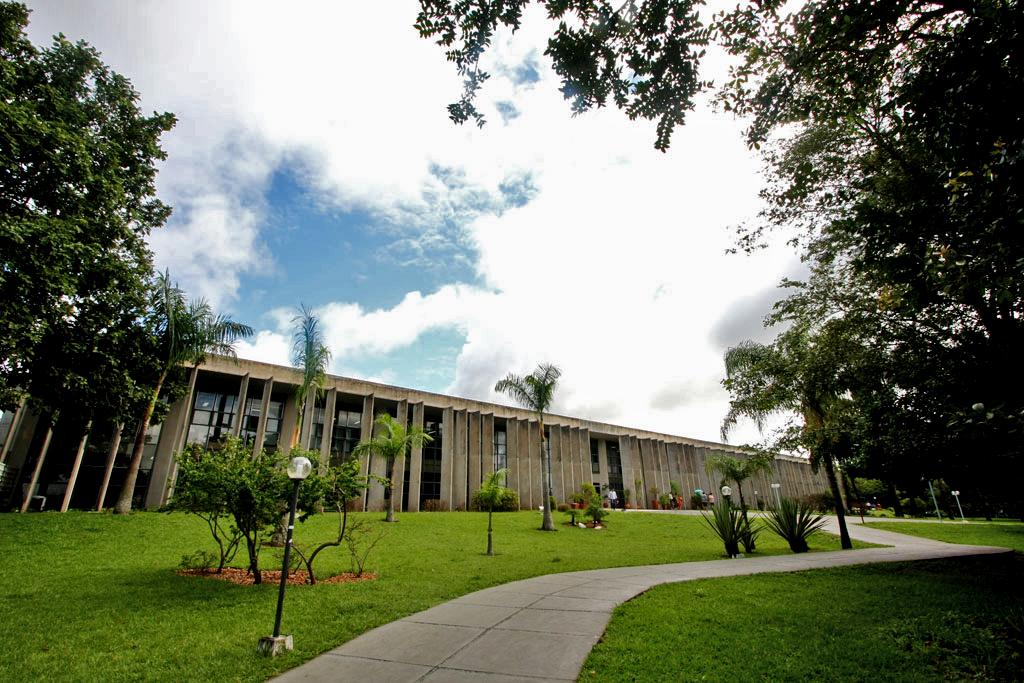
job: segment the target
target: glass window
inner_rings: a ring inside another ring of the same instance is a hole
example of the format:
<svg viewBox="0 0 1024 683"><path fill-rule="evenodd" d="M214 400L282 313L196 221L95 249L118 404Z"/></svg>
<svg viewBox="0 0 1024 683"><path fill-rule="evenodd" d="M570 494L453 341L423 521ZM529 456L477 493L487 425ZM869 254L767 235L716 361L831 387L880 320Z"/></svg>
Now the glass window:
<svg viewBox="0 0 1024 683"><path fill-rule="evenodd" d="M596 474L600 473L600 464L598 446L596 442L591 442L591 453L592 473Z"/></svg>

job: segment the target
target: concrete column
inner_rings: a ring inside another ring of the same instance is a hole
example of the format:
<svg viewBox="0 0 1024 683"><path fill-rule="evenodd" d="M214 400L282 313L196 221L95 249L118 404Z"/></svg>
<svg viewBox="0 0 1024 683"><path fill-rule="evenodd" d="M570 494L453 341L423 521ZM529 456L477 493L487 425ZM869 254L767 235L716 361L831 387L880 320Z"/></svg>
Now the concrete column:
<svg viewBox="0 0 1024 683"><path fill-rule="evenodd" d="M257 429L254 440L253 447L253 459L262 451L265 438L268 415L274 381L273 377L270 377L264 381L261 403L261 409Z"/></svg>
<svg viewBox="0 0 1024 683"><path fill-rule="evenodd" d="M30 481L27 492L24 496L22 504L20 508L20 513L26 513L31 502L31 498L35 495L40 473L49 449L52 440L53 430L52 418L51 417L44 441L40 449L39 453Z"/></svg>
<svg viewBox="0 0 1024 683"><path fill-rule="evenodd" d="M473 495L481 488L483 467L482 463L484 450L481 443L482 419L479 412L471 412L467 414L468 424L468 443L467 447L468 465L468 490L467 505L471 504Z"/></svg>
<svg viewBox="0 0 1024 683"><path fill-rule="evenodd" d="M529 486L522 486L519 454L518 421L509 418L506 422L506 445L508 468L507 485L516 491L520 500L520 507L529 508Z"/></svg>
<svg viewBox="0 0 1024 683"><path fill-rule="evenodd" d="M299 412L301 408L298 404L297 398L294 392L290 392L286 397L281 419L278 446L279 451L285 453L289 453L292 447L293 439L296 445L300 443L296 433Z"/></svg>
<svg viewBox="0 0 1024 683"><path fill-rule="evenodd" d="M675 482L679 488L679 493L686 501L686 486L682 477L681 462L681 444L673 443L665 443L665 450L667 458L667 470L670 482Z"/></svg>
<svg viewBox="0 0 1024 683"><path fill-rule="evenodd" d="M581 429L574 427L570 429L570 454L572 466L573 480L573 490L579 490L583 483L590 482L594 479L589 466L589 452L585 463L583 455Z"/></svg>
<svg viewBox="0 0 1024 683"><path fill-rule="evenodd" d="M494 445L494 415L489 413L482 415L481 440L482 478L485 479L495 471ZM507 439L506 441L506 454L508 454Z"/></svg>
<svg viewBox="0 0 1024 683"><path fill-rule="evenodd" d="M123 423L118 423L112 436L105 467L104 473L97 500L96 509L98 512L102 512L104 508L104 503L117 453L120 444L123 428Z"/></svg>
<svg viewBox="0 0 1024 683"><path fill-rule="evenodd" d="M150 481L145 500L145 508L155 508L167 503L172 498L177 474L177 463L174 455L183 450L186 442L194 405L195 390L198 374L198 365L191 370L187 392L184 397L172 406L162 426L153 465L150 474Z"/></svg>
<svg viewBox="0 0 1024 683"><path fill-rule="evenodd" d="M551 442L552 490L557 502L560 503L566 501L567 497L564 482L563 442L561 426L553 425L549 427L549 434Z"/></svg>
<svg viewBox="0 0 1024 683"><path fill-rule="evenodd" d="M85 432L82 436L79 443L69 479L65 489L65 494L59 511L66 512L69 506L73 493L79 472L84 453L92 427L91 419L85 427Z"/></svg>
<svg viewBox="0 0 1024 683"><path fill-rule="evenodd" d="M247 399L249 381L250 377L248 372L241 377L238 398L236 405L236 411L231 430L233 436L239 437L245 412L245 406Z"/></svg>
<svg viewBox="0 0 1024 683"><path fill-rule="evenodd" d="M658 454L658 460L661 473L661 478L665 493L671 494L671 472L668 455L667 444L664 440L657 440Z"/></svg>
<svg viewBox="0 0 1024 683"><path fill-rule="evenodd" d="M598 458L600 472L598 476L603 488L607 489L610 485L610 472L607 451L606 440L602 439L597 442ZM588 430L584 430L583 433L585 441L588 445L588 456L587 461L589 465L589 445L590 439ZM620 495L620 503L623 502Z"/></svg>
<svg viewBox="0 0 1024 683"><path fill-rule="evenodd" d="M407 512L417 512L420 508L420 498L422 467L422 457L423 447L415 446L410 450L409 479L409 488L407 506ZM421 401L412 405L412 427L424 428L424 405Z"/></svg>
<svg viewBox="0 0 1024 683"><path fill-rule="evenodd" d="M20 423L25 412L26 399L22 398L19 403L8 429L0 454L0 463L5 463L15 437L20 427Z"/></svg>
<svg viewBox="0 0 1024 683"><path fill-rule="evenodd" d="M374 396L371 394L364 397L360 425L360 442L367 442L372 440L374 436ZM367 477L370 473L370 456L364 455L360 460L360 476ZM373 485L371 482L368 489L356 504L356 510L364 510L368 509L367 502L369 495L369 489L372 489Z"/></svg>
<svg viewBox="0 0 1024 683"><path fill-rule="evenodd" d="M441 480L440 493L442 505L447 505L449 509L454 509L453 500L453 487L452 483L455 435L455 421L453 408L448 407L443 410Z"/></svg>
<svg viewBox="0 0 1024 683"><path fill-rule="evenodd" d="M630 490L630 499L635 506L639 506L640 502L636 497L637 495L634 484L635 474L634 474L632 453L629 446L629 441L628 437L620 436L618 442L624 489Z"/></svg>
<svg viewBox="0 0 1024 683"><path fill-rule="evenodd" d="M313 394L307 397L303 413L299 444L299 448L307 451L315 447L311 444L311 440L313 429L313 423L318 392L313 392Z"/></svg>
<svg viewBox="0 0 1024 683"><path fill-rule="evenodd" d="M527 446L531 471L531 485L533 506L534 510L539 506L548 504L544 499L542 472L543 464L541 449L539 423L535 421L529 421L527 428Z"/></svg>
<svg viewBox="0 0 1024 683"><path fill-rule="evenodd" d="M404 488L404 475L406 464L406 458L411 458L411 448L398 463L394 463L395 467L388 474L392 479L391 494L395 511L402 511L402 500ZM408 425L409 415L407 400L403 399L398 402L396 414L396 420L404 427Z"/></svg>
<svg viewBox="0 0 1024 683"><path fill-rule="evenodd" d="M337 391L334 387L327 392L325 404L323 429L318 447L320 452L320 472L325 473L330 463L330 452L336 413L336 403Z"/></svg>
<svg viewBox="0 0 1024 683"><path fill-rule="evenodd" d="M452 479L452 510L467 510L468 460L468 419L466 409L455 410L455 422Z"/></svg>
<svg viewBox="0 0 1024 683"><path fill-rule="evenodd" d="M366 511L384 511L384 495L385 485L378 480L372 480L367 493L367 502ZM371 454L368 458L369 471L376 477L385 478L390 476L389 463L386 457L379 454ZM374 424L373 437L381 436L385 431ZM385 411L375 406L374 411L375 416Z"/></svg>

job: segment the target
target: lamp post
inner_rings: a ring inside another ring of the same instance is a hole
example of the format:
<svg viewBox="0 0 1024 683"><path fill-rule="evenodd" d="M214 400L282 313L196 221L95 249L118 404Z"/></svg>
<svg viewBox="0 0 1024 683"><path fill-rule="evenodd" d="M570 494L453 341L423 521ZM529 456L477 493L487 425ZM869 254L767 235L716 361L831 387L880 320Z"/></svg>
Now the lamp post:
<svg viewBox="0 0 1024 683"><path fill-rule="evenodd" d="M261 638L259 645L259 650L268 656L274 656L293 649L293 640L291 635L282 636L280 632L283 613L283 605L288 576L293 533L296 513L298 494L302 481L308 477L312 469L312 465L309 459L300 456L290 459L287 468L287 474L293 483L293 487L286 538L274 627L272 636Z"/></svg>
<svg viewBox="0 0 1024 683"><path fill-rule="evenodd" d="M728 502L731 508L731 498L732 490L730 486L726 485L721 487L721 492L724 499Z"/></svg>
<svg viewBox="0 0 1024 683"><path fill-rule="evenodd" d="M758 497L758 492L755 488L754 492L755 505L755 509L760 510L759 502Z"/></svg>
<svg viewBox="0 0 1024 683"><path fill-rule="evenodd" d="M775 493L777 504L777 508L781 509L781 505L780 492L781 484L777 483L771 483L770 485Z"/></svg>
<svg viewBox="0 0 1024 683"><path fill-rule="evenodd" d="M961 515L962 522L966 523L966 519L965 519L959 499L960 494L959 490L955 490L951 492L956 500L958 507L958 509Z"/></svg>
<svg viewBox="0 0 1024 683"><path fill-rule="evenodd" d="M931 480L927 480L928 486L933 503L939 522L943 521L941 512L937 503L937 500Z"/></svg>

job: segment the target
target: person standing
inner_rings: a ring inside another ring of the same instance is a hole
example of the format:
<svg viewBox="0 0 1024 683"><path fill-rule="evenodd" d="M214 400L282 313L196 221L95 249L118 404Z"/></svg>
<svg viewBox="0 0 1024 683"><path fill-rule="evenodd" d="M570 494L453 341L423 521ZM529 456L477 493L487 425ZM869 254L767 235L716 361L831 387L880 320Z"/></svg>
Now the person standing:
<svg viewBox="0 0 1024 683"><path fill-rule="evenodd" d="M612 509L615 509L617 506L617 500L618 498L617 493L614 489L610 489L608 495L609 504Z"/></svg>

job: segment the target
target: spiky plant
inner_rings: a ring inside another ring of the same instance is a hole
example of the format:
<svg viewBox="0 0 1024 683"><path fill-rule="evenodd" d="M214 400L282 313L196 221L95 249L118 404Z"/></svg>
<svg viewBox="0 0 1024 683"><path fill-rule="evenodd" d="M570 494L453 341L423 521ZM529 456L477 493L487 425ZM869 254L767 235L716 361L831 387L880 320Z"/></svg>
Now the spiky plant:
<svg viewBox="0 0 1024 683"><path fill-rule="evenodd" d="M791 550L795 553L803 553L809 550L807 539L812 535L822 529L825 523L824 515L816 514L812 508L797 501L789 498L782 498L779 506L770 508L765 519L768 528L788 542Z"/></svg>
<svg viewBox="0 0 1024 683"><path fill-rule="evenodd" d="M748 525L738 509L734 508L728 501L723 500L716 503L711 509L711 514L702 513L702 517L708 525L723 542L727 556L732 557L739 555L739 546L744 528Z"/></svg>

